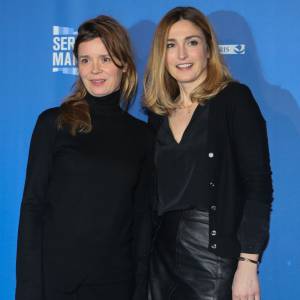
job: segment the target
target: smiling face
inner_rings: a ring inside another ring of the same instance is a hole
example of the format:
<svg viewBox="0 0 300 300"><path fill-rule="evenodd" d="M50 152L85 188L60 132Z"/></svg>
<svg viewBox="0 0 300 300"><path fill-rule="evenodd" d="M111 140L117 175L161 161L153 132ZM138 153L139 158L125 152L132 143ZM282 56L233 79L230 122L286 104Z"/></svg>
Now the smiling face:
<svg viewBox="0 0 300 300"><path fill-rule="evenodd" d="M207 73L207 63L209 56L208 48L206 42L205 37L201 29L188 20L180 20L172 25L169 31L167 43L166 60L166 67L169 73L177 82L179 86L190 91L194 89L205 80Z"/></svg>
<svg viewBox="0 0 300 300"><path fill-rule="evenodd" d="M97 97L101 97L112 93L120 88L123 70L115 65L105 46L100 38L96 38L91 40L80 43L78 47L78 65L79 75L85 87L90 94Z"/></svg>

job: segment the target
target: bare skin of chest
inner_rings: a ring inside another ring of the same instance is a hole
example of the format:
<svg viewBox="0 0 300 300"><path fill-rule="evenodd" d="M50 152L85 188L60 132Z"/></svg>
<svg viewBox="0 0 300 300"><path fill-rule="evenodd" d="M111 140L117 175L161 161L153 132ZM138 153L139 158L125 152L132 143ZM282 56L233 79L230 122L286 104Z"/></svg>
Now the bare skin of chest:
<svg viewBox="0 0 300 300"><path fill-rule="evenodd" d="M183 137L184 133L189 125L193 116L193 114L198 104L199 103L193 103L193 104L187 107L178 108L171 113L168 118L169 126L175 140L178 144L180 143Z"/></svg>

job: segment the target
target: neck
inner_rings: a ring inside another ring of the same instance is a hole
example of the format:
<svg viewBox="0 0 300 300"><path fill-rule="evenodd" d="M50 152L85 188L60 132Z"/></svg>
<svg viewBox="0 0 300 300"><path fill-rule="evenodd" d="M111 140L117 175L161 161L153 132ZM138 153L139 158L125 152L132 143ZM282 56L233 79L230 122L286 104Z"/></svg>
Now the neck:
<svg viewBox="0 0 300 300"><path fill-rule="evenodd" d="M205 70L201 76L195 81L191 82L178 82L178 84L180 92L180 102L184 104L184 105L188 105L192 103L190 95L191 95L193 91L203 83L207 76L207 71Z"/></svg>
<svg viewBox="0 0 300 300"><path fill-rule="evenodd" d="M180 90L179 101L180 105L184 106L188 106L192 104L191 97L190 98L191 93L190 91L185 89L180 86Z"/></svg>
<svg viewBox="0 0 300 300"><path fill-rule="evenodd" d="M122 111L121 110L119 103L120 105L120 98L121 94L119 90L107 95L99 97L94 96L89 93L87 93L86 98L87 103L89 104L91 112L94 114L111 114Z"/></svg>

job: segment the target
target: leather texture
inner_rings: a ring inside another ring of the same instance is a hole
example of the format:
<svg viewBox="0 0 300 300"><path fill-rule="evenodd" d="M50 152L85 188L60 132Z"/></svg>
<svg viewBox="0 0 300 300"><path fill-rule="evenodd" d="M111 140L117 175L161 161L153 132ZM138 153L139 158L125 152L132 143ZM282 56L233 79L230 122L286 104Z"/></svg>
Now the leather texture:
<svg viewBox="0 0 300 300"><path fill-rule="evenodd" d="M149 300L231 300L231 287L233 278L237 265L237 260L219 257L208 250L209 236L209 217L208 212L193 209L189 210L168 212L162 216L157 230L151 259L150 268Z"/></svg>

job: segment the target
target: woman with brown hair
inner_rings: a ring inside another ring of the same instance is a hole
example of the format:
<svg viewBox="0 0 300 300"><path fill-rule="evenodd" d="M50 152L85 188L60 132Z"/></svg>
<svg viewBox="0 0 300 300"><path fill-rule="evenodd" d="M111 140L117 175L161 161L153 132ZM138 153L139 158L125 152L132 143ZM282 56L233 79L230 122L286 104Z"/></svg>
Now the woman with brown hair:
<svg viewBox="0 0 300 300"><path fill-rule="evenodd" d="M73 94L68 97L60 107L46 110L39 116L32 137L20 218L17 259L17 277L16 300L89 300L142 299L146 297L146 286L147 260L150 232L149 200L152 188L152 168L151 149L153 142L151 132L144 123L129 115L120 105L126 106L135 94L137 79L129 38L124 28L113 18L106 16L100 16L83 23L79 28L74 47L74 54L77 60L79 75Z"/></svg>
<svg viewBox="0 0 300 300"><path fill-rule="evenodd" d="M156 30L144 82L146 107L150 110L149 122L156 131L155 157L157 184L157 198L155 208L158 218L150 269L150 292L152 300L206 300L210 299L227 300L256 300L260 298L259 283L257 275L259 260L266 243L269 231L269 221L272 198L272 184L265 122L257 105L248 87L233 80L219 53L217 41L212 28L207 19L199 10L191 7L177 7L168 12L160 22Z"/></svg>

